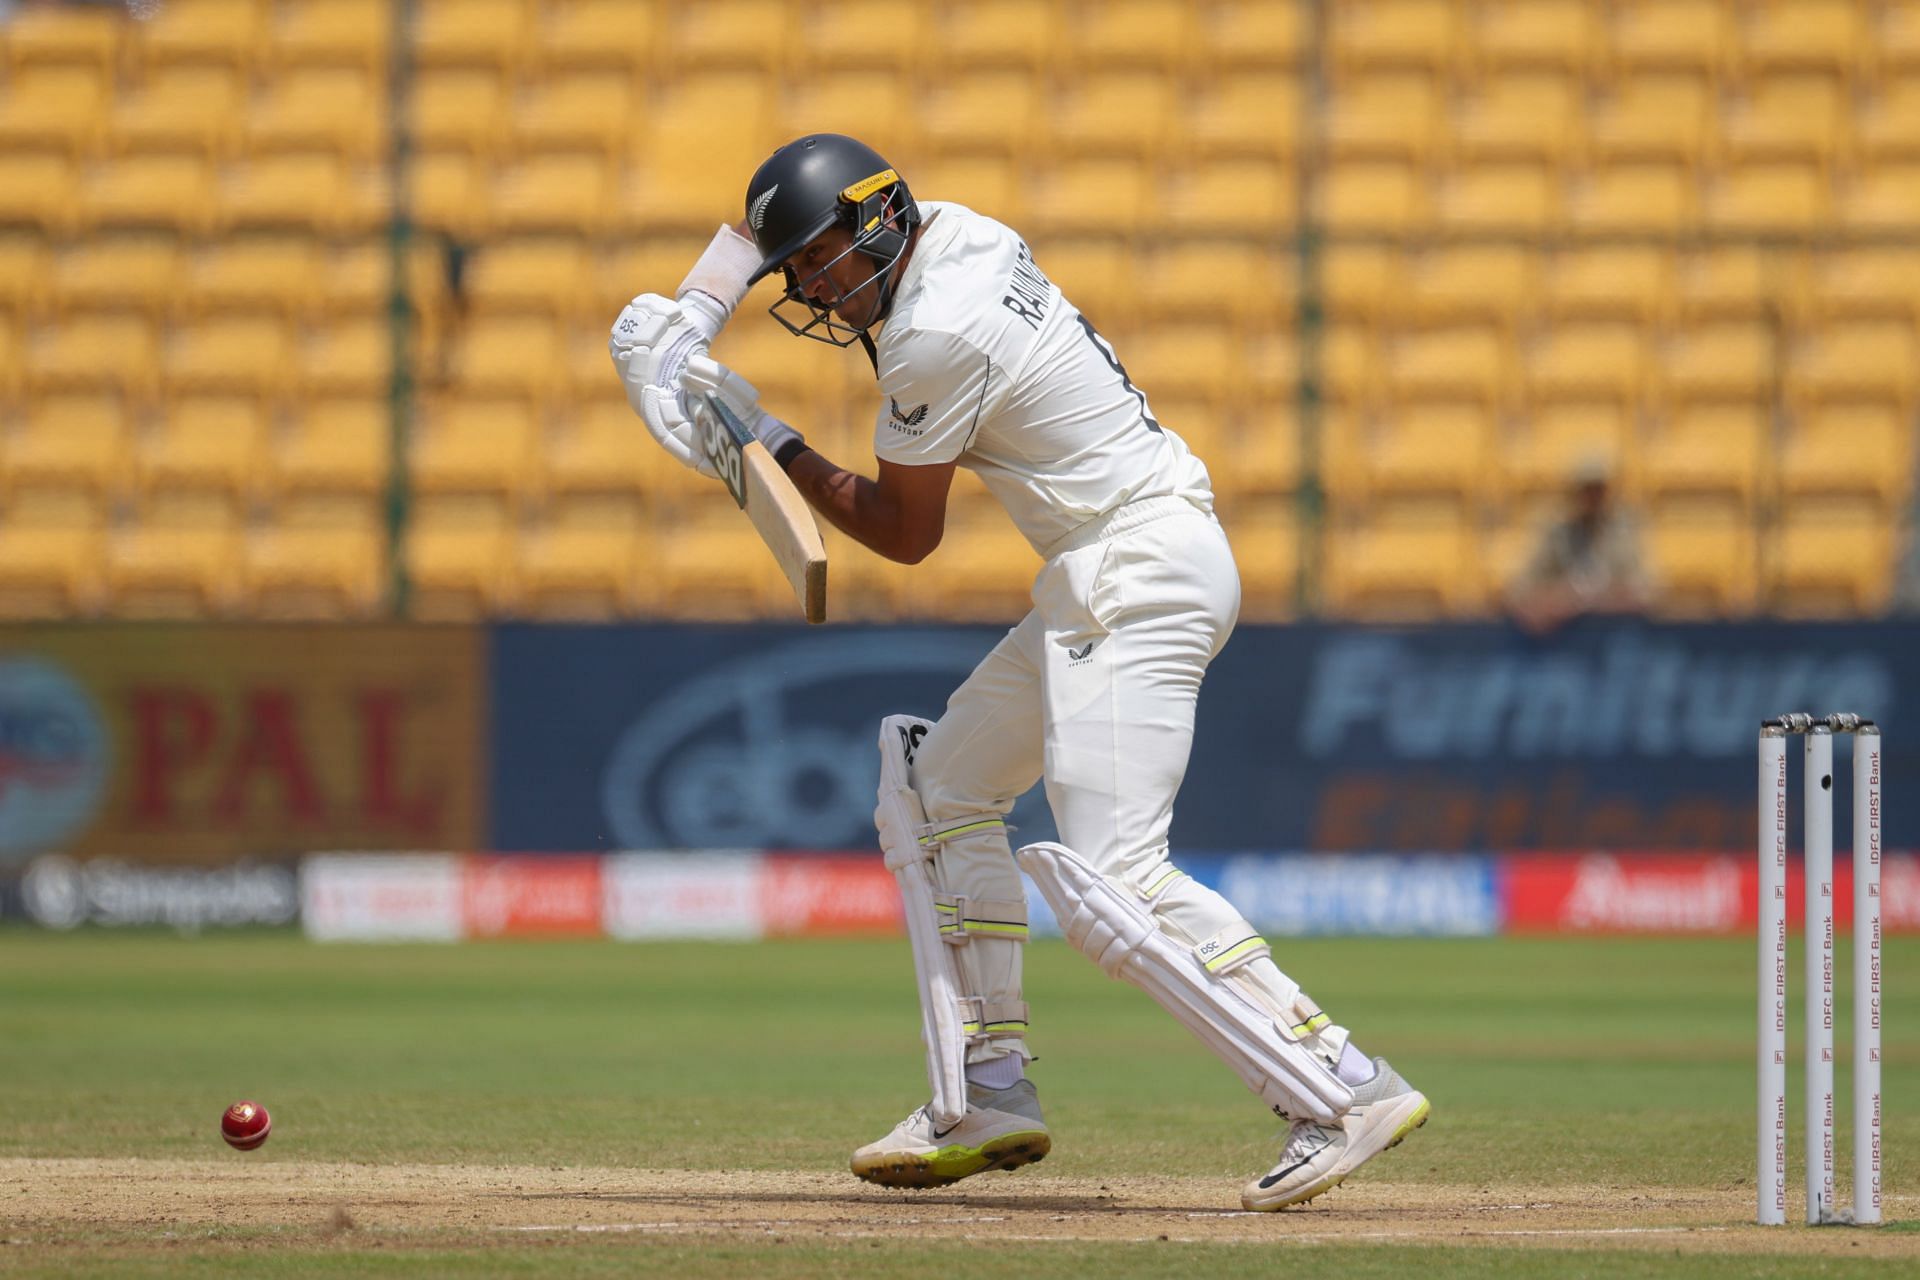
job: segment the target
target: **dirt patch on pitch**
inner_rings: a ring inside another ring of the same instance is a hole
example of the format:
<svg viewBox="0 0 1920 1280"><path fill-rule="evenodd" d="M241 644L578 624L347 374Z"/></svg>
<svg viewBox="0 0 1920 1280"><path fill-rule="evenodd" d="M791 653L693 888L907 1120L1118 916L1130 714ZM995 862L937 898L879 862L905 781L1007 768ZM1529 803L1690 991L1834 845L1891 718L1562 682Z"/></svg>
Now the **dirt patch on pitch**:
<svg viewBox="0 0 1920 1280"><path fill-rule="evenodd" d="M237 1158L205 1161L0 1159L0 1234L15 1247L263 1234L278 1244L339 1242L343 1234L390 1248L637 1235L740 1240L870 1240L987 1237L1009 1241L1362 1242L1469 1246L1600 1247L1902 1259L1920 1259L1920 1235L1885 1231L1763 1229L1750 1225L1751 1191L1746 1189L1681 1190L1590 1186L1460 1187L1357 1181L1306 1207L1271 1215L1239 1212L1236 1187L1211 1178L1129 1176L1096 1181L1029 1171L988 1175L939 1191L908 1193L870 1187L840 1173L716 1172L552 1167L334 1164ZM1889 1220L1912 1219L1920 1203L1901 1195L1885 1206Z"/></svg>

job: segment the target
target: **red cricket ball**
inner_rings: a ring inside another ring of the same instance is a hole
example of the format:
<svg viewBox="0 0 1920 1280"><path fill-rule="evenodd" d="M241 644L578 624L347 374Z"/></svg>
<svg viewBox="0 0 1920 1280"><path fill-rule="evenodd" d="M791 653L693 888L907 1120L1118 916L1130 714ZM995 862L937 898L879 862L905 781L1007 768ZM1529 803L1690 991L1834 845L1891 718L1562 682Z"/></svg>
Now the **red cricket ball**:
<svg viewBox="0 0 1920 1280"><path fill-rule="evenodd" d="M240 1101L231 1105L223 1114L221 1122L221 1136L231 1146L240 1150L254 1150L268 1139L271 1127L271 1119L266 1107L252 1101Z"/></svg>

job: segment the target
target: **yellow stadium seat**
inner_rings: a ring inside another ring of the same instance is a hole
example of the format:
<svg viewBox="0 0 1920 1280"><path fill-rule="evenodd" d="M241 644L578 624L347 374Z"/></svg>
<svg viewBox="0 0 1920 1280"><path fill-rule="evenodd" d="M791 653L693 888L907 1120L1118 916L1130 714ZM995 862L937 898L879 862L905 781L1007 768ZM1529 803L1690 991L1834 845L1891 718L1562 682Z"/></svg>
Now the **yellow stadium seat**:
<svg viewBox="0 0 1920 1280"><path fill-rule="evenodd" d="M1639 245L1598 245L1564 248L1547 263L1542 290L1542 307L1550 317L1578 319L1629 319L1644 325L1662 319L1671 309L1674 286L1673 254L1664 247Z"/></svg>
<svg viewBox="0 0 1920 1280"><path fill-rule="evenodd" d="M243 72L252 65L264 38L263 6L255 0L170 0L153 16L137 24L139 58L148 65L188 64L218 64Z"/></svg>
<svg viewBox="0 0 1920 1280"><path fill-rule="evenodd" d="M1889 232L1900 235L1910 234L1913 224L1913 210L1920 205L1920 164L1888 164L1862 174L1844 188L1838 201L1837 221L1846 230L1857 232Z"/></svg>
<svg viewBox="0 0 1920 1280"><path fill-rule="evenodd" d="M1438 75L1458 57L1461 35L1458 10L1449 0L1351 0L1326 10L1328 47L1337 66L1344 70L1359 71L1387 67L1414 67Z"/></svg>
<svg viewBox="0 0 1920 1280"><path fill-rule="evenodd" d="M1327 325L1318 344L1315 366L1310 370L1318 380L1320 394L1331 403L1350 406L1368 404L1379 396L1383 359L1374 335L1362 325ZM1257 402L1263 395L1296 396L1304 351L1292 335L1270 334L1254 342L1255 357L1248 361L1251 391ZM1270 377L1272 382L1262 385L1263 375Z"/></svg>
<svg viewBox="0 0 1920 1280"><path fill-rule="evenodd" d="M1767 319L1796 312L1802 287L1803 263L1797 253L1785 247L1729 245L1698 249L1682 257L1676 299L1682 320L1736 318L1744 320Z"/></svg>
<svg viewBox="0 0 1920 1280"><path fill-rule="evenodd" d="M1662 353L1662 379L1664 395L1672 402L1683 403L1699 400L1740 401L1755 405L1767 399L1780 372L1781 354L1775 334L1763 323L1717 323L1694 328L1673 336Z"/></svg>
<svg viewBox="0 0 1920 1280"><path fill-rule="evenodd" d="M199 250L185 276L184 297L174 299L187 313L200 315L233 311L269 311L291 320L314 311L320 294L325 255L319 242L304 236L249 236L218 241Z"/></svg>
<svg viewBox="0 0 1920 1280"><path fill-rule="evenodd" d="M387 394L390 385L393 355L391 326L387 320L347 319L303 332L295 353L294 381L303 396L339 395L350 396L370 396Z"/></svg>
<svg viewBox="0 0 1920 1280"><path fill-rule="evenodd" d="M379 74L386 68L392 25L392 0L282 0L274 5L269 34L272 61L279 66L342 65L359 67L371 74Z"/></svg>
<svg viewBox="0 0 1920 1280"><path fill-rule="evenodd" d="M514 395L536 400L558 390L564 384L563 353L560 335L553 324L543 319L527 317L477 317L455 338L450 369L455 387L463 392L499 395Z"/></svg>
<svg viewBox="0 0 1920 1280"><path fill-rule="evenodd" d="M10 312L16 315L39 310L45 301L52 255L43 237L29 234L0 234L0 312Z"/></svg>
<svg viewBox="0 0 1920 1280"><path fill-rule="evenodd" d="M1337 161L1388 160L1425 165L1439 144L1446 114L1437 82L1428 76L1402 71L1356 77L1335 87L1329 96L1319 128L1328 156ZM1256 112L1252 119L1263 121L1264 113L1252 102L1245 107Z"/></svg>
<svg viewBox="0 0 1920 1280"><path fill-rule="evenodd" d="M22 71L13 76L0 94L0 148L58 148L73 156L91 149L104 131L109 90L104 77L89 68L58 66Z"/></svg>
<svg viewBox="0 0 1920 1280"><path fill-rule="evenodd" d="M668 233L644 236L619 244L613 251L609 269L595 271L589 283L590 300L582 304L591 308L595 319L604 319L609 328L621 309L636 295L647 291L670 295L710 241L712 228L704 232ZM741 307L741 314L771 304L771 284L761 285Z"/></svg>
<svg viewBox="0 0 1920 1280"><path fill-rule="evenodd" d="M748 176L775 146L790 139L777 136L773 86L765 76L750 71L724 70L705 72L684 72L657 88L634 153L634 160L678 165L680 174L696 174L700 165L708 172L681 188L682 200L710 187L725 191L729 206L739 202Z"/></svg>
<svg viewBox="0 0 1920 1280"><path fill-rule="evenodd" d="M510 529L503 520L473 517L467 509L421 503L406 529L402 560L408 581L407 611L412 618L424 621L469 621L509 611L516 597Z"/></svg>
<svg viewBox="0 0 1920 1280"><path fill-rule="evenodd" d="M976 211L1017 226L1024 226L1026 209L1026 186L1022 175L1012 160L1000 156L964 156L924 159L914 165L908 177L911 188L918 198L956 201Z"/></svg>
<svg viewBox="0 0 1920 1280"><path fill-rule="evenodd" d="M1642 394L1647 358L1645 330L1637 325L1615 322L1561 325L1541 336L1524 356L1528 402L1534 406L1565 401L1596 402L1612 405L1624 411L1637 404Z"/></svg>
<svg viewBox="0 0 1920 1280"><path fill-rule="evenodd" d="M1472 64L1485 71L1497 72L1510 69L1549 69L1579 77L1604 55L1605 43L1599 7L1584 0L1524 0L1514 3L1476 7L1471 14L1470 38Z"/></svg>
<svg viewBox="0 0 1920 1280"><path fill-rule="evenodd" d="M1019 66L1036 71L1051 64L1061 51L1056 5L1028 0L979 0L967 5L942 6L936 13L933 42L937 57L948 67L999 65Z"/></svg>
<svg viewBox="0 0 1920 1280"><path fill-rule="evenodd" d="M519 610L523 615L560 620L609 620L641 611L652 603L650 565L641 559L642 540L634 530L611 527L549 526L520 536L515 547Z"/></svg>
<svg viewBox="0 0 1920 1280"><path fill-rule="evenodd" d="M30 5L10 17L6 30L6 54L15 67L25 69L52 66L78 66L106 75L114 70L128 25L124 14L116 13L109 6Z"/></svg>
<svg viewBox="0 0 1920 1280"><path fill-rule="evenodd" d="M373 160L383 148L385 103L374 79L352 67L307 68L286 72L270 81L266 95L246 112L245 144L253 154L324 150L361 162Z"/></svg>
<svg viewBox="0 0 1920 1280"><path fill-rule="evenodd" d="M1808 286L1808 301L1815 314L1822 319L1899 318L1920 323L1920 250L1913 247L1863 247L1837 247L1816 259Z"/></svg>
<svg viewBox="0 0 1920 1280"><path fill-rule="evenodd" d="M1291 168L1260 159L1240 158L1183 165L1159 184L1160 202L1151 214L1155 225L1170 232L1192 234L1241 235L1249 225L1280 232L1296 223L1298 184Z"/></svg>
<svg viewBox="0 0 1920 1280"><path fill-rule="evenodd" d="M209 397L177 399L169 403L156 430L143 441L136 456L136 482L142 494L217 491L237 500L247 498L259 487L266 455L267 419L252 400Z"/></svg>
<svg viewBox="0 0 1920 1280"><path fill-rule="evenodd" d="M614 161L629 144L634 113L632 77L622 72L586 72L554 77L532 87L515 103L509 119L512 146L520 153L565 150L596 150Z"/></svg>
<svg viewBox="0 0 1920 1280"><path fill-rule="evenodd" d="M1464 102L1450 135L1453 155L1470 163L1489 161L1523 161L1557 166L1569 160L1577 145L1583 95L1581 83L1566 75L1533 71L1488 79L1476 87Z"/></svg>
<svg viewBox="0 0 1920 1280"><path fill-rule="evenodd" d="M1604 465L1624 489L1631 473L1627 411L1620 406L1603 402L1580 401L1540 405L1523 416L1524 427L1501 445L1500 456L1510 492L1517 500L1563 496L1581 468L1594 464Z"/></svg>
<svg viewBox="0 0 1920 1280"><path fill-rule="evenodd" d="M1409 164L1366 161L1334 164L1323 170L1313 190L1318 220L1349 231L1394 236L1411 235L1425 229L1430 217L1426 188L1421 171Z"/></svg>
<svg viewBox="0 0 1920 1280"><path fill-rule="evenodd" d="M1080 9L1064 29L1064 43L1069 59L1093 71L1116 67L1149 67L1169 72L1183 67L1192 52L1196 22L1194 7L1179 0L1112 0Z"/></svg>
<svg viewBox="0 0 1920 1280"><path fill-rule="evenodd" d="M749 523L736 512L716 505L676 523L670 535L656 542L653 560L647 567L658 583L657 605L668 617L716 621L792 615L796 612L792 591Z"/></svg>
<svg viewBox="0 0 1920 1280"><path fill-rule="evenodd" d="M22 327L13 317L0 315L0 413L15 400L22 377L23 345L20 331Z"/></svg>
<svg viewBox="0 0 1920 1280"><path fill-rule="evenodd" d="M656 5L647 0L573 0L563 5L541 5L536 28L536 47L539 64L548 73L586 68L621 70L639 74L653 62L661 40L659 17Z"/></svg>
<svg viewBox="0 0 1920 1280"><path fill-rule="evenodd" d="M1302 430L1296 404L1269 405L1263 404L1227 434L1218 458L1205 458L1218 481L1230 474L1235 490L1243 494L1291 494L1299 489L1302 479Z"/></svg>
<svg viewBox="0 0 1920 1280"><path fill-rule="evenodd" d="M986 152L1009 156L1022 155L1032 147L1041 118L1041 84L1038 78L1021 71L992 69L978 72L960 73L926 88L920 119L929 161L949 162L955 154ZM965 196L951 192L941 198L965 200ZM914 172L908 172L909 183L918 191Z"/></svg>
<svg viewBox="0 0 1920 1280"><path fill-rule="evenodd" d="M1412 257L1406 269L1404 290L1396 301L1397 318L1416 324L1450 324L1467 318L1512 326L1525 321L1532 308L1537 284L1538 253L1530 248L1478 244L1467 246L1434 248Z"/></svg>
<svg viewBox="0 0 1920 1280"><path fill-rule="evenodd" d="M1496 459L1493 448L1493 419L1483 405L1450 403L1417 404L1403 404L1377 422L1364 449L1365 489L1371 494L1389 498L1445 498L1464 505L1498 496Z"/></svg>
<svg viewBox="0 0 1920 1280"><path fill-rule="evenodd" d="M1388 621L1467 616L1480 608L1485 591L1472 527L1461 518L1426 512L1399 516L1391 511L1356 526L1328 525L1323 561L1325 598L1328 608L1342 616Z"/></svg>
<svg viewBox="0 0 1920 1280"><path fill-rule="evenodd" d="M1317 260L1320 300L1327 314L1337 319L1373 320L1395 307L1404 289L1404 267L1401 250L1390 245L1336 243L1327 244Z"/></svg>
<svg viewBox="0 0 1920 1280"><path fill-rule="evenodd" d="M1777 160L1825 166L1833 162L1849 115L1848 99L1841 85L1823 75L1796 74L1776 76L1759 82L1738 106L1724 115L1722 126L1722 151L1735 165Z"/></svg>
<svg viewBox="0 0 1920 1280"><path fill-rule="evenodd" d="M478 68L456 68L422 72L412 85L406 101L413 146L420 151L462 150L476 156L488 156L496 149L503 134L507 103L506 84L496 72Z"/></svg>
<svg viewBox="0 0 1920 1280"><path fill-rule="evenodd" d="M1826 326L1804 337L1791 349L1786 377L1787 394L1795 403L1881 402L1909 411L1915 404L1915 352L1914 327L1905 319L1898 321L1864 321Z"/></svg>
<svg viewBox="0 0 1920 1280"><path fill-rule="evenodd" d="M203 392L217 392L267 398L279 394L287 385L293 349L286 326L267 315L219 317L174 329L164 349L162 375L168 391L175 395Z"/></svg>
<svg viewBox="0 0 1920 1280"><path fill-rule="evenodd" d="M1871 616L1883 612L1891 595L1894 553L1893 523L1874 508L1849 503L1823 503L1788 506L1777 529L1767 572L1767 606L1773 613L1793 617Z"/></svg>
<svg viewBox="0 0 1920 1280"><path fill-rule="evenodd" d="M42 525L10 517L0 528L0 617L12 620L70 620L96 614L103 600L102 571L104 532L99 526Z"/></svg>
<svg viewBox="0 0 1920 1280"><path fill-rule="evenodd" d="M896 164L901 156L912 153L921 92L920 83L890 68L827 72L796 85L784 99L780 132L784 140L818 132L836 132L856 136Z"/></svg>
<svg viewBox="0 0 1920 1280"><path fill-rule="evenodd" d="M1117 267L1112 277L1126 294L1131 293L1148 317L1197 318L1225 315L1242 324L1264 326L1290 321L1297 304L1296 266L1292 256L1265 243L1223 238L1171 240L1158 244L1143 256L1136 284L1129 269Z"/></svg>
<svg viewBox="0 0 1920 1280"><path fill-rule="evenodd" d="M1046 241L1034 248L1035 263L1081 311L1097 321L1108 320L1115 322L1131 314L1136 292L1145 279L1136 285L1132 257L1124 240L1106 236L1083 236Z"/></svg>
<svg viewBox="0 0 1920 1280"><path fill-rule="evenodd" d="M1629 73L1645 70L1683 70L1711 79L1725 72L1734 52L1734 33L1730 14L1721 0L1630 0L1613 6L1612 54L1616 66Z"/></svg>
<svg viewBox="0 0 1920 1280"><path fill-rule="evenodd" d="M1703 498L1735 503L1743 510L1750 509L1771 476L1770 417L1764 409L1744 404L1709 404L1682 409L1643 442L1638 470L1641 490L1653 501L1671 498Z"/></svg>
<svg viewBox="0 0 1920 1280"><path fill-rule="evenodd" d="M388 577L378 531L361 526L323 527L278 524L253 532L244 543L241 571L242 610L251 617L281 621L322 621L367 618L380 614Z"/></svg>
<svg viewBox="0 0 1920 1280"><path fill-rule="evenodd" d="M873 68L889 70L909 69L925 58L933 37L929 7L914 0L840 0L811 10L794 26L797 39L797 64L815 75L829 75L851 69Z"/></svg>
<svg viewBox="0 0 1920 1280"><path fill-rule="evenodd" d="M547 492L556 499L573 494L608 494L637 495L646 493L654 453L662 453L624 399L597 399L585 404L570 427L554 436L544 450Z"/></svg>
<svg viewBox="0 0 1920 1280"><path fill-rule="evenodd" d="M1879 29L1873 34L1875 59L1882 73L1899 74L1920 69L1920 7L1911 0L1888 0L1881 8Z"/></svg>
<svg viewBox="0 0 1920 1280"><path fill-rule="evenodd" d="M81 228L88 230L130 227L163 228L197 236L213 224L216 213L216 191L213 172L202 158L190 155L139 155L124 158L95 170L78 195L76 214Z"/></svg>
<svg viewBox="0 0 1920 1280"><path fill-rule="evenodd" d="M514 401L455 400L441 403L422 418L409 445L408 474L412 486L421 493L482 494L505 499L510 503L537 491L537 424L531 409Z"/></svg>
<svg viewBox="0 0 1920 1280"><path fill-rule="evenodd" d="M1789 163L1759 163L1730 169L1709 182L1704 209L1706 226L1711 230L1746 235L1810 234L1825 223L1829 215L1830 195L1828 178L1817 165Z"/></svg>
<svg viewBox="0 0 1920 1280"><path fill-rule="evenodd" d="M384 494L390 475L392 455L392 410L386 401L368 398L303 401L288 432L271 452L267 480L283 503L289 496L305 494L358 494L370 499Z"/></svg>
<svg viewBox="0 0 1920 1280"><path fill-rule="evenodd" d="M1149 171L1140 163L1130 159L1106 158L1065 161L1046 170L1028 193L1028 219L1037 234L1067 234L1130 233L1142 224L1153 189Z"/></svg>
<svg viewBox="0 0 1920 1280"><path fill-rule="evenodd" d="M1202 10L1195 34L1195 61L1199 67L1217 70L1251 67L1289 67L1298 65L1309 53L1304 10L1298 5L1272 3L1268 0L1223 0Z"/></svg>
<svg viewBox="0 0 1920 1280"><path fill-rule="evenodd" d="M1506 400L1511 371L1507 345L1496 331L1483 327L1464 327L1403 336L1389 349L1385 378L1389 392L1397 401L1469 401L1490 407Z"/></svg>
<svg viewBox="0 0 1920 1280"><path fill-rule="evenodd" d="M1440 183L1434 206L1436 224L1447 233L1468 236L1541 236L1556 230L1562 217L1559 185L1552 171L1543 165L1523 162L1486 164L1453 172Z"/></svg>
<svg viewBox="0 0 1920 1280"><path fill-rule="evenodd" d="M1239 365L1241 350L1230 325L1195 321L1187 324L1154 326L1128 335L1114 345L1132 383L1151 400L1156 394L1175 399L1204 401L1217 411L1245 380Z"/></svg>
<svg viewBox="0 0 1920 1280"><path fill-rule="evenodd" d="M331 235L351 229L349 218L351 207L348 169L339 155L318 152L262 155L233 170L221 192L219 223L229 229L293 228Z"/></svg>
<svg viewBox="0 0 1920 1280"><path fill-rule="evenodd" d="M1276 621L1292 617L1297 610L1302 548L1298 516L1289 504L1260 504L1223 512L1223 520L1240 574L1242 595L1240 617L1244 620Z"/></svg>
<svg viewBox="0 0 1920 1280"><path fill-rule="evenodd" d="M78 491L95 499L89 506L102 512L128 483L132 444L126 412L115 396L41 396L30 405L18 430L0 447L0 490L11 500L24 490Z"/></svg>
<svg viewBox="0 0 1920 1280"><path fill-rule="evenodd" d="M150 396L155 382L156 346L154 330L143 317L121 315L79 317L40 330L26 348L25 385L30 396L71 389L116 391L134 402Z"/></svg>
<svg viewBox="0 0 1920 1280"><path fill-rule="evenodd" d="M393 279L393 246L385 237L331 242L323 256L320 278L312 301L315 309L328 316L363 316L371 312L385 312L390 303ZM446 306L448 246L438 236L424 235L416 230L407 247L407 287L411 304L434 318Z"/></svg>
<svg viewBox="0 0 1920 1280"><path fill-rule="evenodd" d="M31 152L13 154L0 149L0 222L31 225L48 234L62 233L67 230L77 203L77 171L73 161L62 155Z"/></svg>
<svg viewBox="0 0 1920 1280"><path fill-rule="evenodd" d="M1797 414L1780 456L1780 487L1788 500L1810 497L1854 497L1873 501L1885 512L1908 500L1912 493L1915 442L1904 413L1886 403L1840 403L1813 406Z"/></svg>
<svg viewBox="0 0 1920 1280"><path fill-rule="evenodd" d="M1645 543L1660 613L1672 616L1689 617L1739 616L1753 609L1757 577L1756 546L1752 524L1746 513L1724 503L1667 503L1646 526Z"/></svg>
<svg viewBox="0 0 1920 1280"><path fill-rule="evenodd" d="M536 155L502 168L492 188L492 225L497 231L557 230L591 234L604 229L612 213L613 183L608 163L598 156L582 154Z"/></svg>
<svg viewBox="0 0 1920 1280"><path fill-rule="evenodd" d="M107 129L110 146L117 153L186 150L213 157L231 150L237 129L244 119L242 82L237 72L221 67L192 66L155 74L140 90L117 97L110 114Z"/></svg>
<svg viewBox="0 0 1920 1280"><path fill-rule="evenodd" d="M790 9L784 0L705 0L704 4L669 9L664 16L668 63L676 68L743 67L771 71L785 65L794 40Z"/></svg>
<svg viewBox="0 0 1920 1280"><path fill-rule="evenodd" d="M1574 183L1567 204L1567 220L1571 229L1585 235L1634 234L1679 235L1691 229L1699 215L1691 171L1670 164L1634 164L1610 166Z"/></svg>
<svg viewBox="0 0 1920 1280"><path fill-rule="evenodd" d="M991 511L963 527L950 527L939 548L917 567L910 597L914 609L919 615L958 621L1015 621L1031 608L1031 589L1040 564L1037 554L1003 514Z"/></svg>
<svg viewBox="0 0 1920 1280"><path fill-rule="evenodd" d="M1161 151L1176 113L1177 94L1174 79L1155 71L1091 71L1077 78L1047 113L1048 129L1053 143L1063 155L1118 154L1153 157Z"/></svg>
<svg viewBox="0 0 1920 1280"><path fill-rule="evenodd" d="M1740 58L1746 72L1762 74L1781 69L1814 71L1846 78L1868 61L1870 43L1862 6L1854 0L1774 0L1753 6L1743 25Z"/></svg>
<svg viewBox="0 0 1920 1280"><path fill-rule="evenodd" d="M1707 148L1715 103L1705 80L1692 75L1661 73L1634 77L1617 83L1601 96L1588 125L1588 148L1595 159L1604 164L1658 161L1689 167L1696 165Z"/></svg>
<svg viewBox="0 0 1920 1280"><path fill-rule="evenodd" d="M94 238L72 244L60 255L53 274L52 305L55 312L68 315L88 311L137 311L157 320L178 304L182 262L178 244L172 236L138 234Z"/></svg>
<svg viewBox="0 0 1920 1280"><path fill-rule="evenodd" d="M1206 158L1241 155L1273 160L1295 155L1305 145L1303 119L1303 92L1299 77L1288 70L1231 71L1210 77L1197 88L1196 99L1171 122L1178 149Z"/></svg>
<svg viewBox="0 0 1920 1280"><path fill-rule="evenodd" d="M409 211L417 226L458 236L481 236L489 230L485 171L469 154L441 151L418 154L409 161L405 180Z"/></svg>
<svg viewBox="0 0 1920 1280"><path fill-rule="evenodd" d="M1853 116L1853 146L1858 158L1870 167L1890 162L1913 162L1920 159L1920 77L1906 77L1887 84L1872 94Z"/></svg>
<svg viewBox="0 0 1920 1280"><path fill-rule="evenodd" d="M232 507L221 499L199 500L149 502L137 526L117 531L108 541L105 575L109 611L116 617L146 619L189 619L226 615L239 601L242 535Z"/></svg>
<svg viewBox="0 0 1920 1280"><path fill-rule="evenodd" d="M480 246L466 272L466 293L475 313L500 312L541 312L561 320L580 308L588 292L592 264L584 246L573 238L496 239ZM670 282L659 291L671 290Z"/></svg>
<svg viewBox="0 0 1920 1280"><path fill-rule="evenodd" d="M413 53L422 65L486 65L505 72L517 65L529 47L528 7L523 0L417 0L413 34Z"/></svg>

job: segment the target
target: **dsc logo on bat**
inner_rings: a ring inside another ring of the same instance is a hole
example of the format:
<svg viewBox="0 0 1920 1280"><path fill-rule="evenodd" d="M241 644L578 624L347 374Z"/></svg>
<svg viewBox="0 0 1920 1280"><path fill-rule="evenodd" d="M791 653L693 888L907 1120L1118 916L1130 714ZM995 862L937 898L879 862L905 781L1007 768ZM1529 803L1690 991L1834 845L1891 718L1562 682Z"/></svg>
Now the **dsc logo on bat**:
<svg viewBox="0 0 1920 1280"><path fill-rule="evenodd" d="M747 501L744 479L743 446L754 438L749 430L717 398L708 397L706 402L710 411L706 418L704 446L707 457L739 507L745 509Z"/></svg>

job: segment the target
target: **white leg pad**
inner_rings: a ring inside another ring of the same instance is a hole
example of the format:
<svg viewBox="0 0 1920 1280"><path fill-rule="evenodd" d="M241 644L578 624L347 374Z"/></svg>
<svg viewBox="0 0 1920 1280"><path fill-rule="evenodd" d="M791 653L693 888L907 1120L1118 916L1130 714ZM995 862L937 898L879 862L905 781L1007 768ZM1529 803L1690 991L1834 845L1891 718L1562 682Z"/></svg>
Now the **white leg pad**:
<svg viewBox="0 0 1920 1280"><path fill-rule="evenodd" d="M981 1038L1022 1035L1028 1017L1024 1002L991 1000L969 995L954 949L977 935L1024 940L1028 931L1024 903L978 901L939 893L929 866L944 842L989 827L1005 827L999 814L983 814L933 830L908 779L912 752L933 722L897 714L883 719L879 736L880 776L875 820L885 863L899 885L921 1000L923 1040L927 1050L931 1113L939 1129L951 1128L966 1112L965 1067L969 1043Z"/></svg>
<svg viewBox="0 0 1920 1280"><path fill-rule="evenodd" d="M1048 901L1069 940L1108 974L1139 986L1223 1060L1274 1112L1331 1125L1352 1106L1352 1092L1298 1037L1292 1017L1267 1008L1230 976L1238 963L1267 949L1251 931L1239 942L1217 937L1188 948L1167 937L1135 896L1110 881L1072 851L1055 843L1038 843L1018 850L1015 857Z"/></svg>

